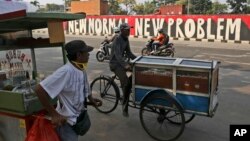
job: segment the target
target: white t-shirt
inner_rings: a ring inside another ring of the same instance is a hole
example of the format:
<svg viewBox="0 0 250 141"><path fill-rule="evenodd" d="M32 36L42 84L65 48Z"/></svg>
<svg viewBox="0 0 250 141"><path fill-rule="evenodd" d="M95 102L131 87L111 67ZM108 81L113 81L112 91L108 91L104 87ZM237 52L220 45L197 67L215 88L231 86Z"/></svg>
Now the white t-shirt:
<svg viewBox="0 0 250 141"><path fill-rule="evenodd" d="M74 125L76 123L76 119L84 108L84 103L85 97L88 97L90 93L90 89L87 77L86 71L82 71L76 68L69 62L57 70L51 75L41 82L40 84L52 99L56 97L59 99L57 103L57 105L56 109L58 113L66 117L67 117L67 121L70 125Z"/></svg>

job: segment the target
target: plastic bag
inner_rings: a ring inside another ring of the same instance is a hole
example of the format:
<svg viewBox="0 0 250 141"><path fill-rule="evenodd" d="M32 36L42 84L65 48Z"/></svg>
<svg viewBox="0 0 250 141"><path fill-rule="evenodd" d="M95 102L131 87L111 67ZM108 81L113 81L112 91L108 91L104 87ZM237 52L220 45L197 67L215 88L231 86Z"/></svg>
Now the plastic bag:
<svg viewBox="0 0 250 141"><path fill-rule="evenodd" d="M41 116L38 116L34 122L31 128L28 133L26 138L25 141L60 141L60 140L51 122L51 121L48 120Z"/></svg>

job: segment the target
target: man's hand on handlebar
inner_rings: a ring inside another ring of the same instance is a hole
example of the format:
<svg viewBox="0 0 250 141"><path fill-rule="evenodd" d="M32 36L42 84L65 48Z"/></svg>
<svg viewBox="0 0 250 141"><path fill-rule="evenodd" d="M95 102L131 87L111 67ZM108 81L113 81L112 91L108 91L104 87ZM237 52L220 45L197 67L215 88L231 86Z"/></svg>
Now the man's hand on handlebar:
<svg viewBox="0 0 250 141"><path fill-rule="evenodd" d="M126 70L128 71L132 71L132 66L129 64L128 63L125 67Z"/></svg>

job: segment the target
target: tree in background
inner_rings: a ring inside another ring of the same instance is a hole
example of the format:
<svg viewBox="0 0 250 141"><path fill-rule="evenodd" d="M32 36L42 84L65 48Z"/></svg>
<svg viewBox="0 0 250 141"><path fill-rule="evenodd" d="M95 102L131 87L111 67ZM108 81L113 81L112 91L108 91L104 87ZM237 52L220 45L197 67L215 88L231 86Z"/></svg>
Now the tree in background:
<svg viewBox="0 0 250 141"><path fill-rule="evenodd" d="M176 0L156 0L157 4L157 7L159 7L163 5L171 4L175 4Z"/></svg>
<svg viewBox="0 0 250 141"><path fill-rule="evenodd" d="M175 4L178 5L185 5L185 13L189 14L191 13L188 13L188 8L191 9L192 8L192 4L190 2L188 6L188 0L178 0L178 2L177 0Z"/></svg>
<svg viewBox="0 0 250 141"><path fill-rule="evenodd" d="M112 14L116 13L116 10L117 12L120 7L119 4L116 0L109 0L108 3L108 7L110 14Z"/></svg>
<svg viewBox="0 0 250 141"><path fill-rule="evenodd" d="M142 15L146 14L145 9L145 5L146 3L142 4L138 4L133 7L133 11L137 14L135 15Z"/></svg>
<svg viewBox="0 0 250 141"><path fill-rule="evenodd" d="M212 4L211 0L190 0L190 1L192 5L192 7L190 9L191 13L194 14L208 14L209 12L212 8Z"/></svg>
<svg viewBox="0 0 250 141"><path fill-rule="evenodd" d="M188 0L177 0L175 4L180 5L188 5Z"/></svg>
<svg viewBox="0 0 250 141"><path fill-rule="evenodd" d="M64 11L68 11L68 8L71 7L71 1L74 1L72 0L63 0L64 2Z"/></svg>
<svg viewBox="0 0 250 141"><path fill-rule="evenodd" d="M226 4L222 4L217 1L216 1L212 3L212 9L207 12L210 14L223 14L227 13L228 6Z"/></svg>
<svg viewBox="0 0 250 141"><path fill-rule="evenodd" d="M31 4L39 8L40 8L40 3L36 0L32 0L34 1L30 1L30 5Z"/></svg>
<svg viewBox="0 0 250 141"><path fill-rule="evenodd" d="M156 7L155 4L155 3L153 0L152 2L146 1L146 2L138 4L136 4L132 10L138 15L152 14L154 11Z"/></svg>
<svg viewBox="0 0 250 141"><path fill-rule="evenodd" d="M228 5L229 4L231 11L232 9L231 13L234 14L245 14L249 13L249 6L247 4L247 0L227 0Z"/></svg>
<svg viewBox="0 0 250 141"><path fill-rule="evenodd" d="M116 0L109 0L108 4L109 10L109 14L117 15L121 15L126 14L126 11L121 8L120 3Z"/></svg>
<svg viewBox="0 0 250 141"><path fill-rule="evenodd" d="M119 3L120 4L124 6L125 6L125 10L127 13L128 16L130 14L133 13L133 9L136 4L136 1L134 0L117 0Z"/></svg>
<svg viewBox="0 0 250 141"><path fill-rule="evenodd" d="M50 12L52 11L56 12L54 11L59 12L62 11L60 12L64 11L64 9L63 5L51 4L46 4L46 9L45 7L46 11Z"/></svg>
<svg viewBox="0 0 250 141"><path fill-rule="evenodd" d="M64 12L64 5L52 4L45 4L47 5L43 8L40 8L36 11L39 12Z"/></svg>

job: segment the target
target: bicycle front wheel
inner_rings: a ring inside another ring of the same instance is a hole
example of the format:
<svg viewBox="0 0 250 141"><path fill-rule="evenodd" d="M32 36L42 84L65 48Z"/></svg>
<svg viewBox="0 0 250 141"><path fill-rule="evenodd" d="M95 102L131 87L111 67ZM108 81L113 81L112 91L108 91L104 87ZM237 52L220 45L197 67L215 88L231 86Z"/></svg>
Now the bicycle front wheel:
<svg viewBox="0 0 250 141"><path fill-rule="evenodd" d="M96 107L97 110L102 113L109 113L113 111L117 107L119 99L119 91L118 87L113 81L108 78L104 77L99 77L92 81L92 82L90 86L91 88L93 97L97 98L101 100L102 100L102 106Z"/></svg>

